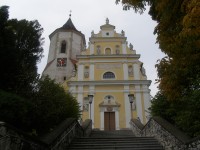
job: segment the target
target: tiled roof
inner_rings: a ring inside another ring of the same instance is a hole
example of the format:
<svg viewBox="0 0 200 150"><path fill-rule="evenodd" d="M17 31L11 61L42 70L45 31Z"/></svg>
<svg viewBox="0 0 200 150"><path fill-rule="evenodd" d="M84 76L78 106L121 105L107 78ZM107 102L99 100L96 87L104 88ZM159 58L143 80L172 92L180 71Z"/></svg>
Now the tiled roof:
<svg viewBox="0 0 200 150"><path fill-rule="evenodd" d="M67 22L60 28L62 29L73 30L78 31L75 27L73 23L72 22L71 18L69 18Z"/></svg>

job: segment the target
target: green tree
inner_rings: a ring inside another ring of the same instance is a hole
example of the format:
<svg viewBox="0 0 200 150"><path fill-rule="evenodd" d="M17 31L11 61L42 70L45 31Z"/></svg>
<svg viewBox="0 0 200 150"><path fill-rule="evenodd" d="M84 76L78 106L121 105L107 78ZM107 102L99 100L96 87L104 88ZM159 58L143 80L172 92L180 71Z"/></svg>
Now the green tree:
<svg viewBox="0 0 200 150"><path fill-rule="evenodd" d="M34 118L31 120L34 120L34 127L31 128L36 128L36 129L39 133L48 132L62 121L67 118L71 117L79 119L79 112L80 114L79 106L77 101L70 93L66 93L66 92L63 87L62 88L60 84L55 83L55 81L47 77L44 78L39 80L35 88L34 96L32 100L34 108Z"/></svg>
<svg viewBox="0 0 200 150"><path fill-rule="evenodd" d="M31 122L32 120L30 119L32 108L31 102L15 94L10 93L0 90L0 121L4 121L13 125L16 127L17 127L26 131L28 131L30 126L33 122Z"/></svg>
<svg viewBox="0 0 200 150"><path fill-rule="evenodd" d="M38 75L37 72L37 63L41 60L43 50L42 45L43 42L42 33L43 30L37 20L33 21L21 20L14 19L10 20L8 18L9 14L8 13L8 7L3 5L0 9L0 19L1 23L0 26L1 30L0 39L0 69L4 72L0 74L0 89L25 96L28 96L32 89L34 82Z"/></svg>

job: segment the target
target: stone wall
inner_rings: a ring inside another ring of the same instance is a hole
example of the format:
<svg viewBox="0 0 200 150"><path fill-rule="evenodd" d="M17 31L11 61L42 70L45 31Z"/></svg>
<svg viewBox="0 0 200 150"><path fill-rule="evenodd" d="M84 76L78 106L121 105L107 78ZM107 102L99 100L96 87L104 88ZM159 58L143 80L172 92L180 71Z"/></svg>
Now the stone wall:
<svg viewBox="0 0 200 150"><path fill-rule="evenodd" d="M50 133L42 137L33 137L18 129L6 123L2 122L0 122L0 150L62 150L67 149L67 148L74 138L79 137L85 136L89 136L89 133L90 135L92 129L91 120L87 120L84 124L84 127L81 127L77 120L73 118L68 118L59 125Z"/></svg>
<svg viewBox="0 0 200 150"><path fill-rule="evenodd" d="M132 119L130 123L132 131L136 136L140 136L155 137L166 150L176 149L185 150L196 150L200 149L200 138L198 138L191 140L190 137L189 137L182 132L176 128L171 124L165 120L159 117L154 117L150 119L148 123L144 126L137 120L136 119Z"/></svg>
<svg viewBox="0 0 200 150"><path fill-rule="evenodd" d="M47 150L47 145L39 140L33 137L32 137L21 131L3 122L0 122L0 150Z"/></svg>

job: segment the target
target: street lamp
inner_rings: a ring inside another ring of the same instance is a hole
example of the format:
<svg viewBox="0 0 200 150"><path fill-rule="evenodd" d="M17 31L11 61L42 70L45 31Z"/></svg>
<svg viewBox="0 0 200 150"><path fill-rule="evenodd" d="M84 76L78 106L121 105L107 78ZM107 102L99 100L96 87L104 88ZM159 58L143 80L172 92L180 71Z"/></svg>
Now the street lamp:
<svg viewBox="0 0 200 150"><path fill-rule="evenodd" d="M132 112L132 104L134 101L134 97L135 99L134 94L130 94L128 95L131 108L131 119L133 119Z"/></svg>
<svg viewBox="0 0 200 150"><path fill-rule="evenodd" d="M91 118L91 104L93 100L94 95L93 97L93 95L88 95L89 102L90 106L90 120Z"/></svg>

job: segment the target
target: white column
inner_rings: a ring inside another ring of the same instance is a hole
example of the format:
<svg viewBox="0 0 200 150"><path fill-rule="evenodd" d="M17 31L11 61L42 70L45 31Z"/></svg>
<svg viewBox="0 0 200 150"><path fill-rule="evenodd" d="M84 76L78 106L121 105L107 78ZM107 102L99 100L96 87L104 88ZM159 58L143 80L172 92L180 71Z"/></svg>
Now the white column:
<svg viewBox="0 0 200 150"><path fill-rule="evenodd" d="M138 85L136 85L135 88L136 92L135 90L136 104L137 115L140 119L141 123L144 123L143 120L142 103L141 96L140 86Z"/></svg>
<svg viewBox="0 0 200 150"><path fill-rule="evenodd" d="M124 87L124 98L125 112L126 127L127 128L131 127L130 126L129 123L131 118L131 114L130 105L128 94L129 94L129 87L130 86L126 85Z"/></svg>
<svg viewBox="0 0 200 150"><path fill-rule="evenodd" d="M90 44L90 55L94 54L94 44Z"/></svg>
<svg viewBox="0 0 200 150"><path fill-rule="evenodd" d="M100 130L104 130L104 111L102 109L100 112Z"/></svg>
<svg viewBox="0 0 200 150"><path fill-rule="evenodd" d="M69 89L70 93L74 94L76 90L76 87L77 86L73 85L72 86L71 85Z"/></svg>
<svg viewBox="0 0 200 150"><path fill-rule="evenodd" d="M122 52L123 54L127 54L126 47L126 42L122 44Z"/></svg>
<svg viewBox="0 0 200 150"><path fill-rule="evenodd" d="M83 64L79 64L78 67L78 81L82 81L83 79L83 70L84 72L83 68L84 70L83 66L84 68Z"/></svg>
<svg viewBox="0 0 200 150"><path fill-rule="evenodd" d="M150 99L151 101L150 94L150 90L149 90L147 85L145 85L144 84L143 89L144 93L143 91L144 97L144 101L145 115L146 119L145 117L146 122L145 123L149 120L150 114L149 112L148 114L149 110L148 109L151 105Z"/></svg>
<svg viewBox="0 0 200 150"><path fill-rule="evenodd" d="M93 129L94 127L94 120L95 122L94 117L96 115L94 115L96 112L94 110L95 97L94 92L95 94L95 86L89 86L89 94L94 95L92 104L91 105L91 111L90 109L91 113L92 127ZM98 111L97 112L98 114ZM89 113L90 115L90 112Z"/></svg>
<svg viewBox="0 0 200 150"><path fill-rule="evenodd" d="M123 63L123 68L124 76L124 80L128 80L128 67L127 63Z"/></svg>
<svg viewBox="0 0 200 150"><path fill-rule="evenodd" d="M94 64L90 64L90 69L89 67L90 72L89 77L90 80L94 80Z"/></svg>
<svg viewBox="0 0 200 150"><path fill-rule="evenodd" d="M135 80L139 80L140 78L139 66L136 62L133 66L134 68L133 67L134 71L133 69L134 73L134 78Z"/></svg>
<svg viewBox="0 0 200 150"><path fill-rule="evenodd" d="M82 111L83 103L83 86L78 86L78 97L77 97L79 105Z"/></svg>
<svg viewBox="0 0 200 150"><path fill-rule="evenodd" d="M115 120L116 130L120 130L119 125L119 113L118 108L115 112Z"/></svg>

